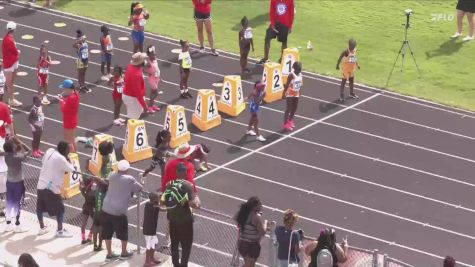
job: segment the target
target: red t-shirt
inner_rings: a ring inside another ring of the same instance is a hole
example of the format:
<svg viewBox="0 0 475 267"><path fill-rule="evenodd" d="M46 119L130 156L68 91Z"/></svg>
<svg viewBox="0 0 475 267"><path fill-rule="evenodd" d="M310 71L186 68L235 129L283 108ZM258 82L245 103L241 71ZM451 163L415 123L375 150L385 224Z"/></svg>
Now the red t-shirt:
<svg viewBox="0 0 475 267"><path fill-rule="evenodd" d="M143 75L143 67L139 67L129 64L127 67L125 75L125 82L123 92L126 96L136 97L139 102L144 109L147 109L147 105L144 98L146 91L145 83Z"/></svg>
<svg viewBox="0 0 475 267"><path fill-rule="evenodd" d="M275 27L275 23L278 22L286 26L290 29L292 29L293 25L294 15L295 10L294 7L294 0L271 0L270 9L270 17L271 25Z"/></svg>
<svg viewBox="0 0 475 267"><path fill-rule="evenodd" d="M195 170L194 166L189 160L185 159L175 159L168 161L167 166L166 164L164 175L162 178L161 191L164 192L166 187L167 183L173 180L176 180L177 177L176 172L177 167L180 162L185 164L187 168L187 175L186 180L192 183L193 185L194 190L195 194L197 192L196 185L194 179L195 174Z"/></svg>
<svg viewBox="0 0 475 267"><path fill-rule="evenodd" d="M12 120L9 107L8 106L8 105L3 102L0 102L0 120L4 120L4 124L0 127L0 137L5 138L6 136L6 130L5 126L12 123Z"/></svg>
<svg viewBox="0 0 475 267"><path fill-rule="evenodd" d="M78 126L78 122L79 102L80 98L78 93L75 90L72 94L66 97L61 100L61 109L63 116L63 128L66 129L74 129Z"/></svg>
<svg viewBox="0 0 475 267"><path fill-rule="evenodd" d="M3 69L7 69L13 66L19 59L19 52L16 46L13 35L12 33L7 33L4 38L2 44L3 65Z"/></svg>
<svg viewBox="0 0 475 267"><path fill-rule="evenodd" d="M211 12L211 4L212 0L205 0L203 5L200 1L201 0L192 0L196 11L203 14L210 14Z"/></svg>

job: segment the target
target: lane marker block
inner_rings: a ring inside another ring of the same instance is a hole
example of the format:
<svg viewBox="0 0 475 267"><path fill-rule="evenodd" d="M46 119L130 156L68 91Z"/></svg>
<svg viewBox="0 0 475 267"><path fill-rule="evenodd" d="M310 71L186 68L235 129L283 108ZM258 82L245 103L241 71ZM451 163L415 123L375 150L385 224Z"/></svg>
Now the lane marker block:
<svg viewBox="0 0 475 267"><path fill-rule="evenodd" d="M241 77L237 75L229 75L224 77L224 80L220 99L218 103L218 111L222 112L231 116L238 116L245 108L244 97L242 88Z"/></svg>
<svg viewBox="0 0 475 267"><path fill-rule="evenodd" d="M92 154L88 164L88 170L94 175L98 177L100 177L100 168L101 170L103 156L99 153L99 148L100 144L107 141L113 143L113 139L112 136L105 134L99 134L94 136L94 138ZM117 162L115 154L115 148L111 155L112 168L114 172L117 172Z"/></svg>
<svg viewBox="0 0 475 267"><path fill-rule="evenodd" d="M148 143L148 138L145 126L144 120L138 120L128 119L125 140L123 147L122 153L125 159L131 163L146 159L152 158L152 150Z"/></svg>
<svg viewBox="0 0 475 267"><path fill-rule="evenodd" d="M281 66L279 63L269 62L264 65L264 69L263 73L262 80L265 84L265 89L266 95L263 100L267 103L270 103L282 99L283 87L282 77L281 70Z"/></svg>
<svg viewBox="0 0 475 267"><path fill-rule="evenodd" d="M81 171L78 154L74 153L70 153L68 156L70 160L74 167L74 172L68 173L64 175L64 184L61 193L62 196L67 199L71 198L80 193L80 182L82 179Z"/></svg>
<svg viewBox="0 0 475 267"><path fill-rule="evenodd" d="M284 49L281 62L281 66L283 84L287 83L287 79L288 75L292 72L292 66L294 62L299 61L300 61L300 56L299 49L294 47L295 48L288 48Z"/></svg>
<svg viewBox="0 0 475 267"><path fill-rule="evenodd" d="M191 135L187 127L187 122L184 107L179 105L168 105L167 108L164 125L164 129L170 131L171 136L170 147L175 148L182 144L191 141Z"/></svg>
<svg viewBox="0 0 475 267"><path fill-rule="evenodd" d="M198 91L194 114L192 118L192 123L198 128L202 131L206 131L221 124L221 116L218 114L216 97L214 90L206 89L202 89Z"/></svg>

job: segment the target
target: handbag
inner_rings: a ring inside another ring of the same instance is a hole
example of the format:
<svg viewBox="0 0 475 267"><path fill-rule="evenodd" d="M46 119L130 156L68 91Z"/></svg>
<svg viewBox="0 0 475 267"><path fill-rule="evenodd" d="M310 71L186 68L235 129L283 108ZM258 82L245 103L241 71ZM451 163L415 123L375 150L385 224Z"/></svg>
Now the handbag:
<svg viewBox="0 0 475 267"><path fill-rule="evenodd" d="M292 245L292 237L295 231L292 231L290 237L289 243L288 258L288 262L287 266L290 267L299 267L297 256L296 254L295 258L296 257L295 261L297 262L294 263L290 263L290 257Z"/></svg>

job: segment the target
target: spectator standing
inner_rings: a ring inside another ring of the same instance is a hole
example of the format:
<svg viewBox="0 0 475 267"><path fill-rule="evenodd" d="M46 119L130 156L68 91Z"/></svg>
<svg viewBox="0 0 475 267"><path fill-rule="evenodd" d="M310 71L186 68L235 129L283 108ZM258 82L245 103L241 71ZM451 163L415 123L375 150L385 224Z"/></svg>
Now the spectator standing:
<svg viewBox="0 0 475 267"><path fill-rule="evenodd" d="M86 238L86 229L89 217L93 220L94 213L95 197L95 189L96 185L93 179L89 178L84 178L80 185L80 191L84 198L84 202L82 207L81 222L81 244L86 244L90 243L92 239L93 231L92 226L89 232L87 239Z"/></svg>
<svg viewBox="0 0 475 267"><path fill-rule="evenodd" d="M194 180L195 172L194 164L190 160L193 153L197 146L190 146L188 143L181 145L175 150L176 159L169 160L165 168L164 176L162 178L161 188L161 192L163 193L168 182L176 179L177 175L176 176L178 165L183 162L187 170L186 173L186 180L190 182L193 185L194 193L197 193L195 182Z"/></svg>
<svg viewBox="0 0 475 267"><path fill-rule="evenodd" d="M6 78L3 69L3 65L1 61L0 63L0 101L4 102L3 101L4 94L5 92Z"/></svg>
<svg viewBox="0 0 475 267"><path fill-rule="evenodd" d="M102 227L102 236L105 241L107 250L106 262L112 261L118 258L125 259L132 257L133 253L127 251L128 233L128 224L127 211L132 198L132 195L141 191L143 186L132 176L127 174L130 167L129 161L121 160L118 164L118 173L110 174L109 181L108 190L103 202L102 211L102 219L101 223ZM120 255L115 254L112 252L111 241L114 232L119 240L121 240L122 250Z"/></svg>
<svg viewBox="0 0 475 267"><path fill-rule="evenodd" d="M122 97L123 102L126 107L127 115L130 119L139 119L142 113L148 109L145 99L146 88L143 74L143 70L147 56L145 53L138 52L133 55L129 65L127 67L125 75L125 82Z"/></svg>
<svg viewBox="0 0 475 267"><path fill-rule="evenodd" d="M4 102L0 102L0 152L3 152L3 146L7 133L5 128L7 124L11 135L14 135L14 130L13 123L9 107ZM5 159L3 155L0 155L0 214L5 215L4 213L6 192L6 188L7 174L8 168L5 162Z"/></svg>
<svg viewBox="0 0 475 267"><path fill-rule="evenodd" d="M239 229L238 250L244 261L243 267L254 267L258 258L259 258L261 249L260 242L261 239L268 230L270 223L262 218L262 205L260 199L255 196L250 198L244 203L242 203L238 212L234 217L238 225Z"/></svg>
<svg viewBox="0 0 475 267"><path fill-rule="evenodd" d="M277 38L278 41L282 43L282 47L281 52L287 47L287 42L288 34L292 32L293 27L294 17L295 11L294 0L271 0L270 5L270 25L266 32L265 41L264 54L264 58L257 63L262 64L268 61L269 57L270 46L271 40ZM278 62L282 61L279 58Z"/></svg>
<svg viewBox="0 0 475 267"><path fill-rule="evenodd" d="M309 267L314 267L327 266L338 267L338 263L344 263L347 259L348 243L346 237L341 244L337 243L334 229L323 229L318 237L318 241L314 241L308 244L305 249L306 254L310 256L311 260Z"/></svg>
<svg viewBox="0 0 475 267"><path fill-rule="evenodd" d="M192 0L194 7L194 18L197 26L198 38L200 46L200 53L205 53L204 42L203 26L205 27L207 34L208 42L211 50L211 54L218 57L219 53L214 49L214 38L212 28L212 21L211 10L212 0Z"/></svg>
<svg viewBox="0 0 475 267"><path fill-rule="evenodd" d="M8 94L8 102L11 106L16 107L20 106L23 104L14 98L14 84L18 69L19 66L20 52L17 48L14 38L14 32L16 29L17 25L14 21L7 22L7 33L3 39L2 45L3 65L5 75L6 79L6 86Z"/></svg>
<svg viewBox="0 0 475 267"><path fill-rule="evenodd" d="M144 34L144 27L146 22L149 18L149 14L148 11L144 10L144 5L138 2L131 3L131 13L128 24L129 26L133 25L132 38L134 47L133 48L133 53L143 52L143 46L145 37Z"/></svg>
<svg viewBox="0 0 475 267"><path fill-rule="evenodd" d="M275 234L277 239L278 245L278 261L279 267L287 267L291 264L297 264L301 261L298 256L299 253L303 247L301 238L302 232L293 229L298 221L298 215L295 211L291 210L286 210L284 213L283 222L284 226L277 226L275 230Z"/></svg>
<svg viewBox="0 0 475 267"><path fill-rule="evenodd" d="M97 185L95 192L95 196L93 224L93 241L94 251L102 251L102 240L103 242L102 229L101 221L102 213L102 208L105 197L108 189L108 185L106 181L101 179L96 179Z"/></svg>
<svg viewBox="0 0 475 267"><path fill-rule="evenodd" d="M16 138L12 138L5 143L3 147L5 154L5 161L8 167L6 187L6 221L7 225L5 231L10 231L12 230L17 233L25 232L29 230L25 228L20 223L20 213L21 205L23 201L25 192L25 187L22 172L22 164L28 154L29 154L30 150L25 144ZM10 220L15 217L16 217L15 228Z"/></svg>
<svg viewBox="0 0 475 267"><path fill-rule="evenodd" d="M76 135L76 130L78 123L78 118L80 97L78 92L75 90L75 86L72 80L67 79L58 87L63 89L63 93L59 97L62 112L63 116L63 122L64 136L65 140L71 144L71 152L77 152Z"/></svg>
<svg viewBox="0 0 475 267"><path fill-rule="evenodd" d="M48 149L45 154L42 161L42 166L37 187L37 205L36 210L40 228L38 235L46 234L49 230L45 226L43 220L43 213L47 211L50 216L56 216L57 222L57 228L56 237L70 237L74 236L70 232L63 228L63 224L64 212L65 210L61 193L64 183L64 174L67 173L73 172L74 168L68 157L70 150L70 144L61 140L57 145L56 149L52 148Z"/></svg>
<svg viewBox="0 0 475 267"><path fill-rule="evenodd" d="M156 232L157 228L159 212L159 198L158 194L154 193L149 193L149 202L146 203L144 207L143 228L143 234L145 238L146 244L146 255L144 267L155 266L162 262L154 258L155 248L158 243L158 240Z"/></svg>
<svg viewBox="0 0 475 267"><path fill-rule="evenodd" d="M167 183L166 189L162 196L161 200L162 204L166 206L168 210L167 215L169 222L171 245L172 260L174 267L187 267L191 251L193 240L193 215L190 208L199 208L200 204L199 200L193 189L193 184L186 180L187 178L187 168L186 163L181 162L177 165L176 172L176 179ZM179 252L179 245L182 251L180 261Z"/></svg>
<svg viewBox="0 0 475 267"><path fill-rule="evenodd" d="M456 8L457 10L457 32L451 37L453 38L457 38L461 36L462 36L463 26L463 19L466 15L468 20L469 28L468 34L464 39L463 37L463 41L470 41L474 40L475 36L474 37L475 23L474 19L475 7L475 1L471 0L458 0L458 3Z"/></svg>

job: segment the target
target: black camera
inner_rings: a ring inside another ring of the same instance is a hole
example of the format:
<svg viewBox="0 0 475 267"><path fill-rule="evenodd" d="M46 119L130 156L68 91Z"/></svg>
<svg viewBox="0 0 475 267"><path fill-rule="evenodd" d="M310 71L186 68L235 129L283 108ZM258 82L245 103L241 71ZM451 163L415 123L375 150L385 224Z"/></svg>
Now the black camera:
<svg viewBox="0 0 475 267"><path fill-rule="evenodd" d="M407 9L403 12L405 12L406 16L412 16L413 14L413 10L411 9Z"/></svg>

